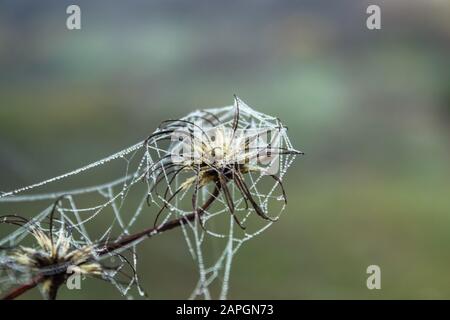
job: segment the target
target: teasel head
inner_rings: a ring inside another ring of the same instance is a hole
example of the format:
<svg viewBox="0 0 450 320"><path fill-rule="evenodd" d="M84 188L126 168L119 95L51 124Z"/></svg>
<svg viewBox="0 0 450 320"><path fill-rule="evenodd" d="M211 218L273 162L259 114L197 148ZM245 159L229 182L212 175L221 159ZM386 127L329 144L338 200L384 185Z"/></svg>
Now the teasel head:
<svg viewBox="0 0 450 320"><path fill-rule="evenodd" d="M178 195L192 188L192 207L194 212L198 209L197 198L199 190L209 185L214 185L219 188L229 211L238 225L243 229L246 229L235 213L235 201L229 188L232 183L237 190L247 209L252 208L257 215L266 220L275 221L276 219L269 216L254 197L251 188L247 184L245 176L250 173L256 173L268 176L275 180L282 192L282 199L287 203L287 197L281 178L261 163L268 158L281 155L298 155L304 153L289 147L275 145L270 142L262 144L255 143L265 131L287 130L277 118L278 126L257 127L254 122L246 123L241 123L241 104L248 114L248 107L236 95L233 110L233 118L229 121L208 110L199 111L191 117L164 121L156 132L145 141L148 146L152 141L169 140L173 141L166 155L149 168L148 177L153 177L153 183L148 196L163 182L168 183L162 198L164 203L156 216L155 226L160 215ZM173 192L171 186L177 177L185 173L191 174Z"/></svg>
<svg viewBox="0 0 450 320"><path fill-rule="evenodd" d="M54 209L50 217L50 227L46 230L39 224L18 215L8 215L0 217L0 223L16 225L24 229L31 236L33 244L27 245L22 245L10 248L2 248L5 253L5 258L0 263L0 268L25 283L25 287L40 285L41 291L45 299L56 299L58 290L69 278L74 273L82 277L88 276L110 281L117 268L109 267L102 263L98 254L101 246L77 241L72 237L69 226L61 227L58 231L54 231ZM3 298L12 299L22 293L20 285L16 290L10 292Z"/></svg>

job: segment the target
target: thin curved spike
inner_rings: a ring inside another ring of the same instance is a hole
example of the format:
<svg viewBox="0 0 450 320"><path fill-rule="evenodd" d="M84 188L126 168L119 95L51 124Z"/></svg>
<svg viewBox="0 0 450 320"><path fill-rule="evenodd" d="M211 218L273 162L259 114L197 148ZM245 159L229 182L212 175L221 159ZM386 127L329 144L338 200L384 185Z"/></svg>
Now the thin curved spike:
<svg viewBox="0 0 450 320"><path fill-rule="evenodd" d="M253 198L245 182L242 178L241 180L240 174L236 174L236 181L239 181L245 194L255 210L256 213L261 217L266 220L268 220L274 222L279 219L270 218L272 217L267 216Z"/></svg>
<svg viewBox="0 0 450 320"><path fill-rule="evenodd" d="M160 172L156 174L157 171L153 172L157 175L156 176L153 180L156 182L160 177L164 175L164 173L168 174L167 171L172 168L175 167L176 167L180 165L173 163L171 163L161 167L161 169L159 169ZM175 171L176 169L172 170Z"/></svg>
<svg viewBox="0 0 450 320"><path fill-rule="evenodd" d="M155 217L154 227L156 227L157 223L158 220L161 214L167 207L167 206L176 195L183 190L183 187L179 187L181 188L178 188L164 204L162 208L161 208L157 214L156 219Z"/></svg>
<svg viewBox="0 0 450 320"><path fill-rule="evenodd" d="M173 119L171 120L166 120L162 122L161 121L160 127L161 129L162 124L167 123L181 122L184 123L189 124L199 129L208 139L209 140L210 140L209 136L206 133L200 126L196 124L191 121L182 119ZM189 131L189 128L188 129Z"/></svg>
<svg viewBox="0 0 450 320"><path fill-rule="evenodd" d="M230 192L227 186L227 182L225 176L224 178L223 174L219 174L219 180L222 186L223 192L225 196L225 199L227 203L228 208L229 208L231 213L234 213L234 203Z"/></svg>
<svg viewBox="0 0 450 320"><path fill-rule="evenodd" d="M21 227L30 222L30 220L29 220L24 217L16 215L2 215L4 216L0 216L0 223L17 225ZM12 219L16 219L17 220L12 220Z"/></svg>
<svg viewBox="0 0 450 320"><path fill-rule="evenodd" d="M157 179L150 188L149 193L152 193L154 190L158 196L157 187L165 178L170 178L168 177L178 170L175 169L164 173L159 174Z"/></svg>
<svg viewBox="0 0 450 320"><path fill-rule="evenodd" d="M23 228L25 227L27 232L30 234L33 234L33 230L34 226L33 224L36 222L27 219L27 218L17 215L3 215L5 216L0 216L0 223L8 224L17 226ZM0 247L0 249L5 249L9 247L7 247ZM31 224L29 225L27 227L27 224Z"/></svg>
<svg viewBox="0 0 450 320"><path fill-rule="evenodd" d="M157 131L148 136L144 141L143 144L146 148L148 145L150 140L161 135L168 133L174 133L172 132L176 129L172 129L168 130L163 130Z"/></svg>
<svg viewBox="0 0 450 320"><path fill-rule="evenodd" d="M56 200L54 204L51 212L49 218L49 232L50 242L53 250L54 245L53 236L53 231L54 215L58 207L60 202L65 196L61 196Z"/></svg>
<svg viewBox="0 0 450 320"><path fill-rule="evenodd" d="M158 180L152 185L149 192L151 192L155 191L155 192L158 196L157 188L158 184L164 180L165 178L169 178L171 174L175 173L175 175L176 175L186 168L186 166L182 166L181 168L170 170L172 171L166 172L162 171L157 177ZM171 181L167 184L172 184L170 183L174 180L168 180ZM178 166L179 165L174 165L169 168L176 166Z"/></svg>
<svg viewBox="0 0 450 320"><path fill-rule="evenodd" d="M158 165L162 165L162 167L161 168L166 166L172 164L172 162L164 163L162 162L168 158L172 157L171 156L170 154L164 156L147 168L146 169L145 173L143 176L143 181L145 181L145 178L148 177L149 177L150 172L152 169L153 168ZM153 170L157 170L159 169L155 169Z"/></svg>
<svg viewBox="0 0 450 320"><path fill-rule="evenodd" d="M136 279L137 273L135 268L132 264L125 256L120 253L116 253L116 255L122 258L125 262L131 269L133 274L133 277L129 277L132 278ZM126 275L125 273L122 274Z"/></svg>
<svg viewBox="0 0 450 320"><path fill-rule="evenodd" d="M282 152L275 153L281 155L291 154L300 155L304 155L304 153L300 151L294 149L290 149L283 147L276 147L264 148L258 147L254 147L252 148L248 148L248 150L259 150L260 152L265 151L271 151L273 154L274 152L272 151L280 151Z"/></svg>
<svg viewBox="0 0 450 320"><path fill-rule="evenodd" d="M233 176L232 180L234 181L235 185L239 191L242 196L243 199L245 204L245 210L248 210L249 207L247 198L241 187L236 181L234 177L235 177L235 173L233 170Z"/></svg>
<svg viewBox="0 0 450 320"><path fill-rule="evenodd" d="M199 184L200 178L199 180L199 175L196 176L196 181L194 187L194 189L191 200L192 204L193 211L194 210L196 210L197 202L197 195L199 188Z"/></svg>
<svg viewBox="0 0 450 320"><path fill-rule="evenodd" d="M283 185L281 180L278 176L274 175L270 175L274 180L278 182L279 185L281 190L282 190L283 198L286 205L287 203L287 196Z"/></svg>
<svg viewBox="0 0 450 320"><path fill-rule="evenodd" d="M170 187L174 180L176 176L180 173L181 173L182 170L180 170L173 176L172 176L171 180L169 182L164 194L163 199L165 200L170 189ZM187 167L186 165L185 167Z"/></svg>
<svg viewBox="0 0 450 320"><path fill-rule="evenodd" d="M195 212L197 212L197 200L198 190L200 189L199 185L200 181L197 174L196 184L195 182L194 190L191 201L192 201L192 205L194 213ZM204 221L202 220L200 215L197 215L197 218L201 227L205 232L206 230L206 229L204 225Z"/></svg>
<svg viewBox="0 0 450 320"><path fill-rule="evenodd" d="M234 95L235 103L236 106L235 111L233 123L232 127L233 131L233 137L238 127L240 118L240 114L239 99L236 95Z"/></svg>
<svg viewBox="0 0 450 320"><path fill-rule="evenodd" d="M171 178L168 183L166 189L164 193L163 199L165 200L170 189L170 187L177 175L180 174L183 169L187 167L188 166L183 166L175 172L175 173ZM154 190L150 190L149 194L147 196L147 205L150 206L151 206L150 200L151 196L151 192ZM162 181L161 180L165 177L162 177L158 183ZM157 192L155 193L158 195L159 195ZM157 186L155 185L152 188Z"/></svg>
<svg viewBox="0 0 450 320"><path fill-rule="evenodd" d="M219 174L219 181L220 181L227 204L230 210L230 213L233 217L235 221L241 229L245 230L247 228L241 224L235 213L234 202L228 187L225 178L222 174Z"/></svg>
<svg viewBox="0 0 450 320"><path fill-rule="evenodd" d="M217 121L217 125L220 125L222 123L220 119L213 113L209 111L205 110L200 110L200 112L201 112L212 117L213 119Z"/></svg>
<svg viewBox="0 0 450 320"><path fill-rule="evenodd" d="M235 221L242 230L245 230L246 228L242 223L237 217L235 213L232 214L232 215Z"/></svg>
<svg viewBox="0 0 450 320"><path fill-rule="evenodd" d="M208 119L204 116L194 115L196 116L191 116L196 119L200 119L208 123L213 127L215 127L216 126L212 120Z"/></svg>

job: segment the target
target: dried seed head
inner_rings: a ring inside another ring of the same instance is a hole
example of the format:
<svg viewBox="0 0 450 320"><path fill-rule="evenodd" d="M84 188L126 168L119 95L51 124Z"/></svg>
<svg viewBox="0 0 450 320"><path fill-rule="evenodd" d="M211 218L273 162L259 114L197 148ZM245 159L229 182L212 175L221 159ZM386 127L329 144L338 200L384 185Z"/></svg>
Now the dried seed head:
<svg viewBox="0 0 450 320"><path fill-rule="evenodd" d="M267 116L257 112L250 108L236 96L234 106L195 112L182 119L165 121L155 133L147 139L147 143L161 139L171 138L172 143L167 151L168 157L163 157L152 168L151 176L154 181L151 191L162 181L169 181L163 199L164 203L155 220L155 225L160 215L163 211L178 194L182 196L192 187L192 204L194 212L198 208L197 201L198 190L210 184L218 186L224 199L229 211L234 217L237 223L242 227L235 213L236 206L244 201L247 209L253 210L258 215L266 220L273 221L277 218L270 218L265 199L269 197L264 197L260 195L255 199L254 186L248 186L245 176L249 174L268 176L275 180L282 192L281 199L286 203L286 196L282 182L283 173L280 169L281 155L294 157L302 153L292 148L286 134L287 130L277 118ZM190 174L169 197L167 195L175 178L184 174ZM233 194L233 189L237 190L237 199ZM287 161L281 165L286 166Z"/></svg>
<svg viewBox="0 0 450 320"><path fill-rule="evenodd" d="M38 276L42 278L42 291L45 297L49 299L54 299L58 289L68 278L73 272L83 275L106 278L108 270L98 260L96 253L96 247L90 244L78 245L66 230L62 229L52 234L44 230L38 225L27 226L28 233L32 235L36 245L34 246L21 246L8 250L7 257L2 263L2 267L8 271L13 273L24 279L32 279ZM9 223L5 219L4 222Z"/></svg>

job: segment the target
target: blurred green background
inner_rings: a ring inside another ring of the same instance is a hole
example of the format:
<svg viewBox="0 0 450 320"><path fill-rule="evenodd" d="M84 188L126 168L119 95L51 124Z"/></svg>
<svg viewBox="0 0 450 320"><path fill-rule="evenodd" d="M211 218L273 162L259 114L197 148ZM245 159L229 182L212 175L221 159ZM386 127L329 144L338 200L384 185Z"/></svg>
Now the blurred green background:
<svg viewBox="0 0 450 320"><path fill-rule="evenodd" d="M443 1L277 1L273 0L255 1L7 1L0 3L0 191L6 191L54 176L103 157L144 139L162 120L181 116L198 108L231 105L234 92L256 110L280 117L287 126L293 145L307 153L297 160L284 181L290 201L286 214L266 232L242 248L233 265L229 299L337 299L450 298L450 3ZM184 275L196 272L196 266L189 257L180 231L150 240L139 247L141 279L151 298L171 299L187 297L194 286ZM121 298L110 285L91 279L82 291L62 289L59 298ZM82 31L66 30L66 6L77 3L82 9ZM382 30L371 31L365 27L368 4L379 4L382 11ZM380 265L382 273L382 289L369 291L366 286L366 267L373 264ZM37 298L39 293L33 292L24 298Z"/></svg>

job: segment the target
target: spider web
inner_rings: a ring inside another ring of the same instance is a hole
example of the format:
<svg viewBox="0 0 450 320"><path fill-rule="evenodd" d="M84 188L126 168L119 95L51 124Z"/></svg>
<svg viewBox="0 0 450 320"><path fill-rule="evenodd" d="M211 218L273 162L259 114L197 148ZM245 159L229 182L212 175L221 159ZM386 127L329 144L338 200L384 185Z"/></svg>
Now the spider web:
<svg viewBox="0 0 450 320"><path fill-rule="evenodd" d="M70 225L71 237L75 246L118 240L152 225L157 211L167 206L158 224L163 224L192 214L192 206L187 205L191 190L186 190L178 195L169 203L166 198L153 190L159 178L172 196L184 181L181 175L171 180L169 172L154 170L156 166L171 153L174 143L162 138L167 136L157 135L162 129L158 128L149 140L140 142L113 155L70 172L26 187L0 194L0 215L14 213L30 218L30 222L48 230L48 223L52 210L56 207L58 232L64 232L65 226ZM236 187L232 184L230 188L236 212L246 229L240 229L231 215L223 194L218 195L213 205L206 209L202 217L204 226L196 219L188 220L173 232L181 232L185 240L187 249L196 267L198 280L188 298L193 299L227 298L233 261L237 253L244 243L256 237L272 225L272 221L260 219L252 207L248 207ZM282 127L280 120L254 110L236 97L235 105L192 112L180 120L193 123L203 118L202 126L213 126L214 120L231 129L236 113L236 104L239 104L239 128L251 128L261 130L270 130ZM278 217L287 206L278 186L295 158L294 154L281 154L266 165L277 165L279 182L270 179L262 172L249 172L245 178L253 197L262 209L273 217ZM120 249L121 255L106 254L98 259L111 260L119 267L107 279L124 295L132 297L132 288L137 287L138 295L144 295L144 291L139 287L137 245L148 237L142 237ZM14 247L27 243L30 238L25 226L7 233L1 228L0 247ZM29 280L29 275L8 272L0 268L0 293L17 284ZM283 148L294 150L285 130L279 130L278 141ZM199 191L198 204L204 203L213 193L210 185ZM85 180L94 181L106 181L92 186L69 189ZM125 279L118 279L121 270L132 269L131 274ZM6 251L0 252L0 266L8 262Z"/></svg>

